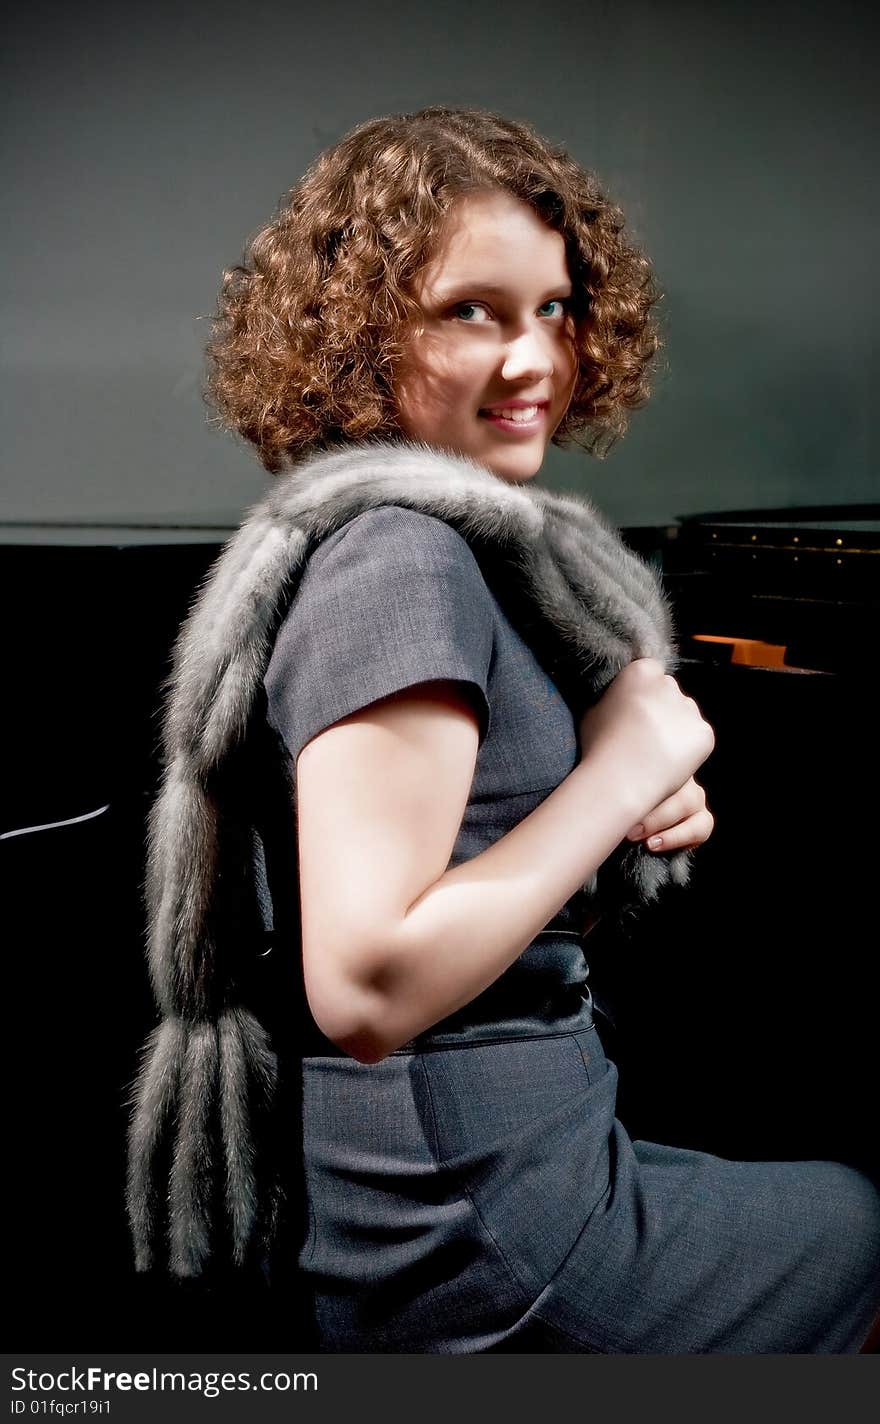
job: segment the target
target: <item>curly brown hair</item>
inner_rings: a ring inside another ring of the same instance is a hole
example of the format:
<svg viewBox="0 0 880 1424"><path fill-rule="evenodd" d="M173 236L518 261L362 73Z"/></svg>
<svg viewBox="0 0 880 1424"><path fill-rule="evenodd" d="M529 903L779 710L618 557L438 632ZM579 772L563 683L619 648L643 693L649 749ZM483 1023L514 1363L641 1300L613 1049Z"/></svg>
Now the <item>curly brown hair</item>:
<svg viewBox="0 0 880 1424"><path fill-rule="evenodd" d="M623 238L624 216L602 193L596 180L561 147L549 144L528 125L482 109L431 106L410 114L394 114L361 123L318 156L280 205L277 216L249 241L241 264L226 270L207 352L208 372L205 395L223 424L253 443L265 468L272 473L318 449L372 436L390 438L400 433L392 391L408 333L421 315L413 283L435 254L446 218L458 197L480 191L505 191L523 200L564 239L572 284L578 375L569 407L551 440L558 446L576 444L601 458L627 427L627 412L647 400L649 365L661 342L649 311L659 296L647 258Z"/></svg>

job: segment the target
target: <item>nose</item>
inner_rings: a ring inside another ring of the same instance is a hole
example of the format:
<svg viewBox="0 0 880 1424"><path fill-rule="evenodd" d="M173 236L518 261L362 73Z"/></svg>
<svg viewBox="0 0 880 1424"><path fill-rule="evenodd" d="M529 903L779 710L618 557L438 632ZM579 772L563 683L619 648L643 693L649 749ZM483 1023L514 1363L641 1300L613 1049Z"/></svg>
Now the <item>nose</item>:
<svg viewBox="0 0 880 1424"><path fill-rule="evenodd" d="M553 373L554 365L552 355L536 332L526 331L508 344L502 368L503 379L513 381L537 381Z"/></svg>

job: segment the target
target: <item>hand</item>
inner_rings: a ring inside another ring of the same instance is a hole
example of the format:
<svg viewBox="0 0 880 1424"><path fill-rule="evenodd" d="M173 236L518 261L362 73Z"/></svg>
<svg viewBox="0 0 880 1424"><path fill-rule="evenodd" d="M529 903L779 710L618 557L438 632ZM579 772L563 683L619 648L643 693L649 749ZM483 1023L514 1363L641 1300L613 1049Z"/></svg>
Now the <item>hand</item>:
<svg viewBox="0 0 880 1424"><path fill-rule="evenodd" d="M633 841L644 841L650 851L669 851L697 847L706 841L714 829L714 818L708 808L704 789L691 777L678 791L655 807L643 821L628 832L626 839Z"/></svg>
<svg viewBox="0 0 880 1424"><path fill-rule="evenodd" d="M627 798L633 823L644 821L645 815L656 816L658 811L685 790L684 779L693 776L715 747L714 731L702 716L695 701L684 694L673 676L666 674L661 661L643 657L626 664L582 717L579 726L581 760L603 761L610 778ZM656 822L665 829L689 814L695 791L693 785L682 806L671 819Z"/></svg>

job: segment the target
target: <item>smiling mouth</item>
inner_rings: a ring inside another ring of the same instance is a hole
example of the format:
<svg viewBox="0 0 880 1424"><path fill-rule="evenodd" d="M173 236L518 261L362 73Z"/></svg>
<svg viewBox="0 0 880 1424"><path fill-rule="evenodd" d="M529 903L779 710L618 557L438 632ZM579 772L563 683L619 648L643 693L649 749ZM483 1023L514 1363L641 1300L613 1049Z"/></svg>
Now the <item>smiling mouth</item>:
<svg viewBox="0 0 880 1424"><path fill-rule="evenodd" d="M543 424L550 403L544 403L523 407L503 407L492 409L483 408L478 412L481 417L502 428L512 430L521 429L525 432L537 429Z"/></svg>

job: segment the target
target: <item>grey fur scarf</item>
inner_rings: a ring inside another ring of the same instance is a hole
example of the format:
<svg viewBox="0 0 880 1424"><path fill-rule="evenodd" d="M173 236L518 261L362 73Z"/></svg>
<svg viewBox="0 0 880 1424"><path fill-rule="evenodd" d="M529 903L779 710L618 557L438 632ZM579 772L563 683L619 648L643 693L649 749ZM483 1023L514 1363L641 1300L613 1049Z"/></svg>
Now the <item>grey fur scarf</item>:
<svg viewBox="0 0 880 1424"><path fill-rule="evenodd" d="M285 476L251 509L210 570L179 633L165 690L162 781L148 825L146 892L149 970L161 1021L148 1039L132 1090L127 1199L138 1271L166 1260L176 1276L199 1276L221 1251L235 1266L268 1259L283 1202L283 1191L261 1144L271 1140L279 1074L277 1049L248 1002L245 948L230 930L232 901L256 895L223 771L248 736L278 623L289 605L309 555L320 541L365 510L390 503L443 518L467 540L495 597L579 716L633 657L657 657L671 672L676 665L668 601L655 575L584 498L510 484L468 458L423 444L374 441L322 451ZM650 903L665 883L688 880L690 852L655 857L638 844L622 843L585 888L604 908Z"/></svg>

